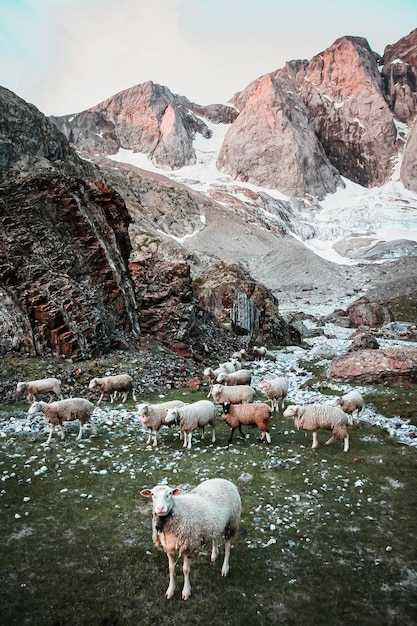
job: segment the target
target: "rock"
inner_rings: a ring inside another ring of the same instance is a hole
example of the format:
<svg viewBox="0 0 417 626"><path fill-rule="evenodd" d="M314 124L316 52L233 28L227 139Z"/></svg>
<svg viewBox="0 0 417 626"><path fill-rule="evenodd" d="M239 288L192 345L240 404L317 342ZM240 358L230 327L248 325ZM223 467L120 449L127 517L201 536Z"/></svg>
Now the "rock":
<svg viewBox="0 0 417 626"><path fill-rule="evenodd" d="M365 326L372 328L380 327L388 323L394 319L389 309L385 306L375 302L371 302L366 298L362 298L348 306L346 311L347 315L350 320L352 325L356 327Z"/></svg>
<svg viewBox="0 0 417 626"><path fill-rule="evenodd" d="M206 118L214 123L230 123L238 114L231 106L218 104L205 107L193 104L185 98L174 94L166 87L148 81L114 95L96 106L78 114L51 118L70 141L86 154L115 154L121 148L144 153L150 158L155 165L168 169L175 169L196 163L196 156L193 144L194 137L197 133L206 138L211 137L212 132L202 118Z"/></svg>
<svg viewBox="0 0 417 626"><path fill-rule="evenodd" d="M328 374L330 378L336 378L357 383L377 383L402 384L408 382L415 382L417 374L417 348L412 347L408 348L390 348L375 350L362 350L351 352L347 354L336 358L332 362Z"/></svg>

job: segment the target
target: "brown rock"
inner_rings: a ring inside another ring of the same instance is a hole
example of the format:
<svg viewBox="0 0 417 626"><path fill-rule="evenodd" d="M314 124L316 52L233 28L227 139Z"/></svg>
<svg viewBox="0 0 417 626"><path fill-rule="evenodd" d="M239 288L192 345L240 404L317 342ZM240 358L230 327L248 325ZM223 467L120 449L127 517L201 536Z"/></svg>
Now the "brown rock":
<svg viewBox="0 0 417 626"><path fill-rule="evenodd" d="M387 349L355 351L339 357L333 360L329 370L329 377L352 381L358 383L381 383L400 384L406 382L415 382L417 378L417 348L393 349Z"/></svg>
<svg viewBox="0 0 417 626"><path fill-rule="evenodd" d="M361 298L361 299L351 304L346 311L347 315L353 326L357 327L364 326L372 328L380 327L392 321L394 317L388 308L375 302L371 302L366 298Z"/></svg>

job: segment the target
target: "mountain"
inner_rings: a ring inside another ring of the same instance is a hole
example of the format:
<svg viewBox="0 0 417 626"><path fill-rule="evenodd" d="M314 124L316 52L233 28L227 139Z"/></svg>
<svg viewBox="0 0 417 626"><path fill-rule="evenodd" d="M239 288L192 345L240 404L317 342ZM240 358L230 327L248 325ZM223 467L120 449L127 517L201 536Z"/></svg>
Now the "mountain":
<svg viewBox="0 0 417 626"><path fill-rule="evenodd" d="M416 31L388 48L380 58L361 37L343 37L310 61L291 61L282 69L255 80L226 104L201 106L150 82L129 89L80 114L48 118L4 88L0 92L2 185L0 191L0 287L2 291L2 353L12 350L34 354L59 353L83 359L121 345L134 345L141 329L174 350L202 362L208 354L227 354L231 346L253 342L286 343L299 341L298 326L292 322L292 312L313 309L315 313L332 311L368 292L381 299L415 291L416 253L411 234L417 231L413 208L417 207L417 196L413 194L415 159L413 122L416 109L415 72Z"/></svg>
<svg viewBox="0 0 417 626"><path fill-rule="evenodd" d="M193 142L197 134L208 141L212 133L207 123L229 125L217 161L217 168L234 179L277 190L287 195L304 196L308 194L320 199L344 185L341 176L366 187L381 185L391 179L395 163L404 152L404 164L400 176L410 190L417 191L417 181L412 172L413 146L406 142L407 128L411 126L416 114L417 99L416 84L416 68L417 28L396 44L389 46L382 57L372 51L366 39L359 37L342 37L326 50L307 60L289 62L281 69L258 78L231 99L228 105L200 106L170 92L167 88L150 82L128 89L81 113L52 119L74 145L85 154L114 154L121 148L146 154L156 166L168 170L194 164L196 159Z"/></svg>

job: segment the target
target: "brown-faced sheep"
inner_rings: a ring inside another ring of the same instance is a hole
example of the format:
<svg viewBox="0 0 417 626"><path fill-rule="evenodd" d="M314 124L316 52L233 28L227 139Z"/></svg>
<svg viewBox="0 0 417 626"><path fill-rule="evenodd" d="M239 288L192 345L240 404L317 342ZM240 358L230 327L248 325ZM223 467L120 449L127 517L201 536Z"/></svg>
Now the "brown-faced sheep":
<svg viewBox="0 0 417 626"><path fill-rule="evenodd" d="M175 590L175 565L180 556L183 555L183 564L184 584L181 597L186 600L191 596L190 573L191 554L200 549L202 541L212 541L211 562L215 561L218 555L218 539L223 533L225 538L225 551L221 574L226 577L229 572L231 541L239 529L241 510L241 500L237 487L229 481L221 478L214 478L203 482L186 494L179 488L171 488L166 485L158 485L151 489L144 489L140 492L143 497L152 497L153 511L152 532L154 545L167 553L169 565L169 585L166 591L166 599L172 598Z"/></svg>
<svg viewBox="0 0 417 626"><path fill-rule="evenodd" d="M339 408L332 406L315 404L305 406L293 405L288 407L284 412L284 417L293 417L295 426L300 429L312 432L313 439L312 446L313 450L318 447L318 441L317 434L318 430L332 430L332 436L329 440L325 442L327 446L332 443L338 436L344 440L344 451L348 453L349 447L349 436L347 428L351 423L350 417Z"/></svg>
<svg viewBox="0 0 417 626"><path fill-rule="evenodd" d="M222 404L223 410L222 419L232 428L228 443L232 443L234 431L238 428L242 437L246 439L245 435L242 430L242 425L257 427L261 430L261 441L265 438L268 443L272 443L269 431L269 427L272 411L271 407L265 403L254 403L232 404L229 401Z"/></svg>
<svg viewBox="0 0 417 626"><path fill-rule="evenodd" d="M50 443L55 426L59 426L61 430L61 439L64 439L64 435L63 422L70 421L79 420L80 427L77 440L81 439L83 428L86 423L90 423L94 433L96 429L91 417L95 408L93 404L84 398L69 398L48 403L40 401L34 402L28 410L28 416L33 415L37 413L42 412L50 425L50 429L49 436L45 445Z"/></svg>

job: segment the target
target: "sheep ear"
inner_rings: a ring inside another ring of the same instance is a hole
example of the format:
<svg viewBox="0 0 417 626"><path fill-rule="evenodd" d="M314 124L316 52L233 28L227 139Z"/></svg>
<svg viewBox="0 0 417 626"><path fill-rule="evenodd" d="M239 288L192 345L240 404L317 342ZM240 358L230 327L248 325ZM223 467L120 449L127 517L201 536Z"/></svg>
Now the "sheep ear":
<svg viewBox="0 0 417 626"><path fill-rule="evenodd" d="M173 489L172 492L173 495L179 495L183 493L183 490L180 488L177 487Z"/></svg>
<svg viewBox="0 0 417 626"><path fill-rule="evenodd" d="M140 491L140 494L145 497L151 497L152 493L150 489L144 489Z"/></svg>

